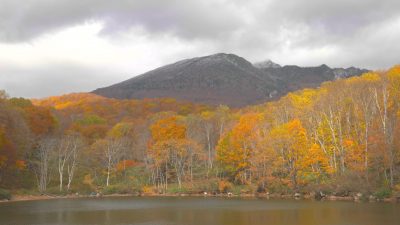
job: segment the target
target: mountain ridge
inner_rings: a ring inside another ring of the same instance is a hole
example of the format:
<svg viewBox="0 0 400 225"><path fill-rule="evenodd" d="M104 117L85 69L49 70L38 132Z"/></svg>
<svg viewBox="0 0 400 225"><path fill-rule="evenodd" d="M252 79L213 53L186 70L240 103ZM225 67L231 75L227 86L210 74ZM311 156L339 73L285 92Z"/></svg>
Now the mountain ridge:
<svg viewBox="0 0 400 225"><path fill-rule="evenodd" d="M352 67L346 69L342 68L330 68L324 64L318 67L281 66L269 60L263 63L253 64L241 57L233 54L217 53L217 54L181 60L155 69L116 84L106 87L97 89L91 92L102 96L120 99L128 99L135 98L139 99L148 98L160 98L169 97L192 102L214 105L223 104L235 107L240 107L277 99L291 91L295 91L304 88L313 88L318 86L323 82L362 74L363 73L369 71Z"/></svg>

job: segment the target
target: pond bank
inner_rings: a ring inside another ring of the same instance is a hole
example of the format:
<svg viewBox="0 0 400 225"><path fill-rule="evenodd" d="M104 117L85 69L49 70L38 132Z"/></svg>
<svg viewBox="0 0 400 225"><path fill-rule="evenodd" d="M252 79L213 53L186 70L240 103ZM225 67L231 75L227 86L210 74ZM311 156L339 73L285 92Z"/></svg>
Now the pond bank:
<svg viewBox="0 0 400 225"><path fill-rule="evenodd" d="M187 197L204 197L231 198L251 198L274 199L285 199L306 200L329 201L343 201L366 202L385 202L400 203L400 197L395 197L380 199L378 199L372 196L363 196L359 193L353 196L345 196L323 195L323 196L312 194L301 194L297 193L293 195L285 194L264 194L266 193L258 194L248 194L234 195L229 193L227 194L210 194L206 193L200 194L189 194L181 193L173 194L169 193L165 194L153 194L116 194L104 195L100 194L96 195L81 195L77 194L63 195L13 195L11 200L0 200L0 202L32 201L39 200L62 199L91 198L121 197Z"/></svg>
<svg viewBox="0 0 400 225"><path fill-rule="evenodd" d="M84 225L97 224L117 225L124 224L138 225L149 224L175 224L198 225L210 224L231 225L264 225L272 221L273 225L285 225L289 224L304 225L327 225L338 224L371 225L382 224L383 220L385 225L399 225L400 217L400 204L392 203L358 203L347 201L327 201L321 202L313 200L290 200L235 197L168 197L163 196L145 197L107 197L33 201L24 201L8 203L0 203L0 216L1 224L23 225L30 224L44 225L49 224L80 224Z"/></svg>

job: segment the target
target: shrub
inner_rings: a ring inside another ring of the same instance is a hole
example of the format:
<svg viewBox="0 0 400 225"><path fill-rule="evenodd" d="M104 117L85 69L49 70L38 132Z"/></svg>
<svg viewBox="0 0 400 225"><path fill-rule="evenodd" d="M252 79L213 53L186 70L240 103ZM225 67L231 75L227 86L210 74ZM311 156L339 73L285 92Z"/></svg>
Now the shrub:
<svg viewBox="0 0 400 225"><path fill-rule="evenodd" d="M89 186L92 189L94 189L95 185L94 184L94 180L91 176L90 174L86 174L83 178L82 184Z"/></svg>
<svg viewBox="0 0 400 225"><path fill-rule="evenodd" d="M76 183L78 184L74 184L69 191L69 194L73 194L77 193L82 194L89 194L95 191L97 189L92 186L82 183Z"/></svg>
<svg viewBox="0 0 400 225"><path fill-rule="evenodd" d="M386 187L383 187L381 188L377 191L374 193L374 196L378 198L378 199L382 199L390 197L391 195L392 194L390 189Z"/></svg>
<svg viewBox="0 0 400 225"><path fill-rule="evenodd" d="M11 200L11 194L8 190L2 189L0 187L0 200L6 200L4 199Z"/></svg>
<svg viewBox="0 0 400 225"><path fill-rule="evenodd" d="M400 192L400 182L398 185L397 183L394 187L394 191L399 192Z"/></svg>
<svg viewBox="0 0 400 225"><path fill-rule="evenodd" d="M256 192L259 193L265 193L267 190L264 184L261 183L260 182L257 186Z"/></svg>
<svg viewBox="0 0 400 225"><path fill-rule="evenodd" d="M16 195L38 195L40 194L38 190L36 189L18 189L13 193Z"/></svg>
<svg viewBox="0 0 400 225"><path fill-rule="evenodd" d="M109 185L111 186L107 186L103 188L102 193L103 194L107 195L114 194L118 193L118 187L115 185Z"/></svg>
<svg viewBox="0 0 400 225"><path fill-rule="evenodd" d="M133 194L135 191L127 185L121 184L117 184L115 185L111 185L107 187L104 187L103 192L103 194L107 195L114 194Z"/></svg>
<svg viewBox="0 0 400 225"><path fill-rule="evenodd" d="M270 183L267 185L267 189L272 193L280 193L282 194L291 193L291 189L287 184L277 181L275 182Z"/></svg>
<svg viewBox="0 0 400 225"><path fill-rule="evenodd" d="M365 185L365 180L356 173L354 172L348 171L344 173L344 174L334 178L331 183L332 183L332 191L339 193L356 192L367 193L369 188L368 185Z"/></svg>
<svg viewBox="0 0 400 225"><path fill-rule="evenodd" d="M218 185L218 189L220 193L225 193L230 192L232 188L232 184L228 181L223 180L219 181Z"/></svg>
<svg viewBox="0 0 400 225"><path fill-rule="evenodd" d="M232 191L234 195L238 195L243 194L245 189L246 189L246 186L244 185L236 185L232 187Z"/></svg>
<svg viewBox="0 0 400 225"><path fill-rule="evenodd" d="M187 193L188 191L187 189L183 184L182 187L178 188L180 187L176 184L171 184L168 186L167 193L176 194L183 193Z"/></svg>
<svg viewBox="0 0 400 225"><path fill-rule="evenodd" d="M149 186L143 186L142 188L142 192L145 194L153 194L157 192L154 188L155 187Z"/></svg>
<svg viewBox="0 0 400 225"><path fill-rule="evenodd" d="M193 183L193 186L192 191L198 193L207 192L211 193L216 192L218 192L219 189L218 186L219 183L217 179L212 179L208 180L205 180L199 181L195 183Z"/></svg>
<svg viewBox="0 0 400 225"><path fill-rule="evenodd" d="M62 192L61 190L60 192L59 187L60 186L51 186L53 187L48 187L46 191L47 194L56 195L63 195L63 196L68 194L68 193L64 187Z"/></svg>

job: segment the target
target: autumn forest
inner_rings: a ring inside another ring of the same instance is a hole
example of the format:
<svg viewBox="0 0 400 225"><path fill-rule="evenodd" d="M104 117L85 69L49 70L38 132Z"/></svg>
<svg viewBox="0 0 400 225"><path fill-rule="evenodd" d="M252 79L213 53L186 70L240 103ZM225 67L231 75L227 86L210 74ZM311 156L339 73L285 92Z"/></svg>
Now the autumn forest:
<svg viewBox="0 0 400 225"><path fill-rule="evenodd" d="M132 194L223 193L244 194L269 193L289 194L298 192L307 193L318 191L343 194L359 192L378 197L388 197L400 191L400 95L400 65L385 71L369 72L359 76L324 83L318 89L306 89L289 94L276 101L238 109L225 106L211 106L179 101L172 99L117 100L88 93L71 94L43 99L9 98L5 91L0 92L0 189L2 195L36 193L60 195L100 193L105 194Z"/></svg>

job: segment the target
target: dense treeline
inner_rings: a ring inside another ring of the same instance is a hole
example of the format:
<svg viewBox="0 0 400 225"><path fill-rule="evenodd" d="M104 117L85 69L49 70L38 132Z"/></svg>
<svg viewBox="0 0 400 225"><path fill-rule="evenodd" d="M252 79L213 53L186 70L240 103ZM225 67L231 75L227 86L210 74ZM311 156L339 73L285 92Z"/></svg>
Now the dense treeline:
<svg viewBox="0 0 400 225"><path fill-rule="evenodd" d="M0 98L0 186L9 189L36 189L41 192L84 192L101 191L105 193L121 192L126 193L155 192L159 193L212 191L221 192L266 192L289 193L295 191L306 191L321 190L335 192L349 192L354 191L387 195L400 189L400 142L399 138L400 132L400 65L387 71L367 73L361 76L324 83L319 89L308 89L289 94L278 101L234 111L225 106L214 107L178 102L172 99L122 100L109 99L90 94L74 94L34 101L18 98L8 98L3 91Z"/></svg>

